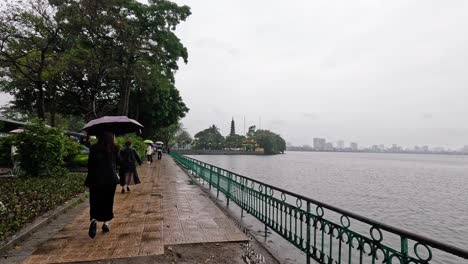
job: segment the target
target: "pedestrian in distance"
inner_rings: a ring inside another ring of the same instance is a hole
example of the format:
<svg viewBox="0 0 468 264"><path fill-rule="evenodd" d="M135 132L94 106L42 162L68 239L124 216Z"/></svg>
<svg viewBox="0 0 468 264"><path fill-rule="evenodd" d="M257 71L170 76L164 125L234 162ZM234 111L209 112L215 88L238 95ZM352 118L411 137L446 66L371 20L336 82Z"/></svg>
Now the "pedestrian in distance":
<svg viewBox="0 0 468 264"><path fill-rule="evenodd" d="M135 185L140 183L135 163L136 161L140 165L142 165L142 162L136 150L132 146L132 141L126 141L124 148L120 150L120 176L121 174L120 184L122 188L121 192L125 194L125 185L127 192L131 192L130 191L129 185Z"/></svg>
<svg viewBox="0 0 468 264"><path fill-rule="evenodd" d="M162 147L158 147L157 152L158 161L159 160L163 159L162 158Z"/></svg>
<svg viewBox="0 0 468 264"><path fill-rule="evenodd" d="M152 148L151 144L148 144L146 152L147 160L147 162L148 164L153 162L153 160L152 156L154 153L153 146Z"/></svg>
<svg viewBox="0 0 468 264"><path fill-rule="evenodd" d="M89 188L90 198L89 196L90 210L90 221L91 221L88 232L88 235L92 238L96 237L97 222L103 222L102 229L104 233L110 232L109 223L113 218L113 207L115 190L119 180L117 174L118 148L114 142L114 135L110 132L103 132L97 135L98 142L90 147L88 161L88 173L84 184Z"/></svg>

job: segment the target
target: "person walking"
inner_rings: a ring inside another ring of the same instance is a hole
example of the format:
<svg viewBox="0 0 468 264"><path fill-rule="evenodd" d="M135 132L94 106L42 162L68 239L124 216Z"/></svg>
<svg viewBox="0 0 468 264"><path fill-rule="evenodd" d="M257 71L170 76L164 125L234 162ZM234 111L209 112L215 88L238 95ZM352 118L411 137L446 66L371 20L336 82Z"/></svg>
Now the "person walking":
<svg viewBox="0 0 468 264"><path fill-rule="evenodd" d="M126 141L124 148L120 150L120 176L121 174L120 184L122 188L121 192L125 194L125 185L127 192L131 192L130 191L129 185L139 184L140 182L137 171L135 163L136 161L140 165L142 165L142 162L136 150L132 146L132 141Z"/></svg>
<svg viewBox="0 0 468 264"><path fill-rule="evenodd" d="M108 222L113 219L113 207L115 190L119 180L117 174L118 149L114 142L114 135L109 132L103 132L97 135L98 142L90 147L88 162L88 173L84 184L89 188L90 198L89 196L90 210L90 221L91 221L88 232L88 235L92 238L96 237L97 222L103 222L102 231L105 233L110 231Z"/></svg>
<svg viewBox="0 0 468 264"><path fill-rule="evenodd" d="M146 152L147 160L147 162L148 164L153 162L153 160L152 156L154 152L153 147L152 148L151 144L148 144Z"/></svg>
<svg viewBox="0 0 468 264"><path fill-rule="evenodd" d="M157 152L158 161L159 160L163 159L162 158L162 147L158 147Z"/></svg>

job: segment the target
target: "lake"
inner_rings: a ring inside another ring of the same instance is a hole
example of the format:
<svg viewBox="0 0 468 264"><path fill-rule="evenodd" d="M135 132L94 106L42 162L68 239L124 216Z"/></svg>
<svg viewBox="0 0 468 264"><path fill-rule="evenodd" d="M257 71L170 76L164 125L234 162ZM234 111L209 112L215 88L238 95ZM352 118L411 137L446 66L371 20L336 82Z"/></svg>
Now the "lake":
<svg viewBox="0 0 468 264"><path fill-rule="evenodd" d="M318 152L288 152L283 155L268 156L204 155L191 157L270 184L335 206L390 225L420 234L462 248L468 248L468 156L399 154Z"/></svg>

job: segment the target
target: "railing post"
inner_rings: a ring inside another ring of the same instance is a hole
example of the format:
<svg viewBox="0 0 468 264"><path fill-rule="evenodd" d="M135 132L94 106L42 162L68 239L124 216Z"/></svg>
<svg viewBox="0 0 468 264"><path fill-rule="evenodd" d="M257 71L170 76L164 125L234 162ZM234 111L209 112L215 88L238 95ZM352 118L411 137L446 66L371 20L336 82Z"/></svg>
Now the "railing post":
<svg viewBox="0 0 468 264"><path fill-rule="evenodd" d="M226 193L227 201L227 207L229 207L230 199L231 192L230 194L231 186L232 175L229 171L228 173L228 179L227 194Z"/></svg>
<svg viewBox="0 0 468 264"><path fill-rule="evenodd" d="M245 179L241 178L240 182L241 184L241 207L240 205L241 209L241 218L245 217L244 216L244 205L245 207L244 198L244 187Z"/></svg>
<svg viewBox="0 0 468 264"><path fill-rule="evenodd" d="M403 256L403 264L409 263L408 262L408 239L405 237L401 236L401 253Z"/></svg>
<svg viewBox="0 0 468 264"><path fill-rule="evenodd" d="M212 165L209 165L209 190L211 190L212 180Z"/></svg>
<svg viewBox="0 0 468 264"><path fill-rule="evenodd" d="M307 246L306 253L306 263L309 264L311 263L310 256L310 246L311 236L310 231L311 233L310 222L310 210L311 208L310 201L307 201L307 205L306 224L307 228L306 237L306 248Z"/></svg>
<svg viewBox="0 0 468 264"><path fill-rule="evenodd" d="M264 225L265 239L267 236L267 231L268 227L267 223L268 223L267 217L268 209L267 197L268 195L267 188L265 185L264 202L264 219L265 227Z"/></svg>
<svg viewBox="0 0 468 264"><path fill-rule="evenodd" d="M220 168L216 168L217 172L217 200L219 197L220 181Z"/></svg>

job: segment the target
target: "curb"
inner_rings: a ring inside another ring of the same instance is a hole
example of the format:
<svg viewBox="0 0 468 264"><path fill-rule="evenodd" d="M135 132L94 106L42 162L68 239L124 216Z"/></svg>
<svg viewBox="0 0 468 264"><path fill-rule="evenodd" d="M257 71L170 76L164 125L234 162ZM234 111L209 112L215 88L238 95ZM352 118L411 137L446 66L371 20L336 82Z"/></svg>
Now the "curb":
<svg viewBox="0 0 468 264"><path fill-rule="evenodd" d="M34 232L40 228L48 224L59 215L65 212L69 209L83 202L87 199L87 193L85 192L76 197L71 199L67 201L62 205L57 208L45 213L42 215L37 217L34 222L28 225L18 232L4 241L0 243L0 254L3 254L7 251L11 249L17 244L23 241L27 238Z"/></svg>

